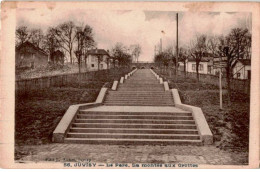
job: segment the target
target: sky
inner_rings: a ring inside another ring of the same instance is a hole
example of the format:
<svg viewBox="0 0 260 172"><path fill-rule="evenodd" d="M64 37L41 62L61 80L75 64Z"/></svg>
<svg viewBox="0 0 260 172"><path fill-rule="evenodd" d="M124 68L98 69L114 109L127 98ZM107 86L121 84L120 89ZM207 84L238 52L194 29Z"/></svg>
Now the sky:
<svg viewBox="0 0 260 172"><path fill-rule="evenodd" d="M45 33L49 27L54 27L63 22L68 21L73 21L79 25L89 24L93 29L94 33L94 38L97 43L97 47L106 50L110 49L118 42L120 42L127 46L134 44L139 44L142 48L142 53L140 54L139 61L152 61L154 56L154 51L155 45L159 46L160 39L162 39L162 45L163 49L176 45L176 12L172 11L142 11L136 10L120 11L102 10L70 9L72 10L55 9L51 10L47 8L45 9L22 9L17 12L17 27L22 26L28 26L28 28L41 28ZM247 28L251 31L251 13L216 13L202 12L198 13L186 12L179 12L179 46L188 46L190 42L197 34L216 35L227 35L232 28L238 27Z"/></svg>

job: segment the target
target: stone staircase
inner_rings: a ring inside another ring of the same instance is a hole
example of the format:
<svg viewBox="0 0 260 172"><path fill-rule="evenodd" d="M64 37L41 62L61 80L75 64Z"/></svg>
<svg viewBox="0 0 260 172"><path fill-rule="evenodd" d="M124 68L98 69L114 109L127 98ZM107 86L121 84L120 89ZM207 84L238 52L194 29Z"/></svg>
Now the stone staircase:
<svg viewBox="0 0 260 172"><path fill-rule="evenodd" d="M186 144L201 145L202 143L194 120L191 113L180 110L174 107L173 99L170 91L164 91L164 88L155 77L150 70L139 70L132 76L126 80L124 84L120 84L117 91L109 91L102 108L107 110L100 111L99 107L79 111L68 132L63 142L67 143L106 144L171 144ZM165 108L172 108L173 110L164 111ZM128 109L123 111L115 110L120 108L123 109ZM147 108L151 110L146 112ZM132 108L132 112L128 110Z"/></svg>
<svg viewBox="0 0 260 172"><path fill-rule="evenodd" d="M105 105L114 106L114 105L121 106L174 106L174 104L171 93L170 91L164 91L164 87L162 83L161 85L159 82L151 72L150 70L138 70L133 76L126 80L124 84L119 84L118 90L116 91L109 91L104 103Z"/></svg>

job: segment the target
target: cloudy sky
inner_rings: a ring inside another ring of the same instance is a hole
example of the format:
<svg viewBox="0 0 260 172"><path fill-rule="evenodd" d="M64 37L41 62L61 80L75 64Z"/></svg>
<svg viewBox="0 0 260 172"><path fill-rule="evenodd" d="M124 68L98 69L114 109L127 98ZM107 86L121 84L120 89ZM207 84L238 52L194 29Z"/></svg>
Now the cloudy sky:
<svg viewBox="0 0 260 172"><path fill-rule="evenodd" d="M56 26L65 21L73 21L79 25L89 24L94 29L94 36L99 48L107 49L111 49L116 42L121 42L125 45L140 44L142 48L142 53L139 58L140 61L153 61L154 47L159 44L160 38L162 38L163 45L163 49L169 46L175 46L176 34L176 12L158 11L135 11L85 10L85 9L69 10L57 9L51 10L47 8L39 10L37 9L23 10L17 11L17 26L25 25L31 28L40 28L45 32L48 27ZM196 34L204 33L210 35L226 35L233 27L246 27L251 30L251 13L196 13L186 12L184 13L179 13L179 37L180 45L188 45L191 39L193 39ZM160 32L164 30L164 34Z"/></svg>

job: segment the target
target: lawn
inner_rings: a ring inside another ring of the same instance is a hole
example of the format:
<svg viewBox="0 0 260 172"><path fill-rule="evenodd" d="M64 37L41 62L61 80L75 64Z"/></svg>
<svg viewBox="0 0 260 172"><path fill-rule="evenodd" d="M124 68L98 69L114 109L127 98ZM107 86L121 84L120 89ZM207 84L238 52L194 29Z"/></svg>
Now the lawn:
<svg viewBox="0 0 260 172"><path fill-rule="evenodd" d="M186 78L183 76L179 76L177 82L176 80L165 75L163 75L164 79L169 81L170 88L177 88L180 94L181 99L183 103L196 106L202 108L207 121L212 132L214 137L214 145L224 150L248 152L249 146L249 114L250 110L249 95L233 91L231 95L231 101L229 105L228 103L227 90L223 90L223 110L220 110L219 105L219 88L213 85L201 82L197 83L196 79L190 78Z"/></svg>
<svg viewBox="0 0 260 172"><path fill-rule="evenodd" d="M131 70L127 68L121 68L123 69L114 70L108 75L102 77L97 75L94 80L82 81L80 84L76 81L67 85L66 87L54 87L38 90L27 90L26 93L22 92L16 93L15 102L15 146L16 144L15 155L16 159L18 159L22 156L29 154L29 152L21 152L19 147L27 145L36 145L47 144L51 143L52 134L59 122L70 105L77 104L93 102L95 101L98 95L101 88L104 87L111 88L114 79L118 79L123 76Z"/></svg>
<svg viewBox="0 0 260 172"><path fill-rule="evenodd" d="M50 143L51 141L52 133L62 117L70 105L82 103L86 103L95 101L100 89L98 87L95 89L78 88L68 87L63 88L52 88L46 89L30 92L26 95L16 97L15 120L15 140L17 145L42 144Z"/></svg>

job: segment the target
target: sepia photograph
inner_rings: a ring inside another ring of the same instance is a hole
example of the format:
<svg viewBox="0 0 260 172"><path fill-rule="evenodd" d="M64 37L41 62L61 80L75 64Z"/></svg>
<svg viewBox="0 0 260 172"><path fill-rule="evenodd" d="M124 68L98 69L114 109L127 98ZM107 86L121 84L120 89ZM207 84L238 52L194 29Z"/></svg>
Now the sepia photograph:
<svg viewBox="0 0 260 172"><path fill-rule="evenodd" d="M19 165L46 163L57 164L62 168L191 168L214 167L229 168L250 167L250 143L254 143L254 150L258 152L259 123L252 123L252 118L259 120L259 114L252 113L252 106L259 108L259 101L252 98L252 82L253 76L259 77L259 73L255 73L253 65L260 66L250 60L259 57L259 41L254 43L254 31L253 4L248 4L250 10L220 10L220 6L213 10L205 10L181 4L182 8L167 8L167 4L174 6L174 3L162 3L161 7L153 3L143 2L144 8L138 3L133 3L127 8L127 4L113 2L110 9L107 3L72 3L46 2L26 5L22 3L11 6L15 11L12 22L13 44L8 45L13 51L12 61L14 97L13 104L13 162ZM253 87L259 90L259 83L254 82ZM252 135L251 127L258 132ZM180 10L183 8L195 8L192 10ZM259 165L259 157L253 161ZM250 140L254 135L256 140ZM251 47L257 43L257 47Z"/></svg>

